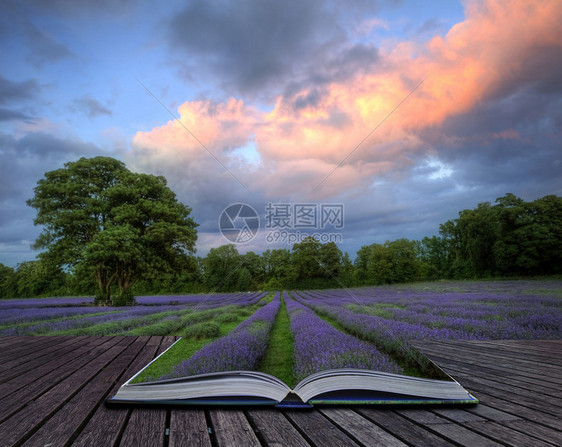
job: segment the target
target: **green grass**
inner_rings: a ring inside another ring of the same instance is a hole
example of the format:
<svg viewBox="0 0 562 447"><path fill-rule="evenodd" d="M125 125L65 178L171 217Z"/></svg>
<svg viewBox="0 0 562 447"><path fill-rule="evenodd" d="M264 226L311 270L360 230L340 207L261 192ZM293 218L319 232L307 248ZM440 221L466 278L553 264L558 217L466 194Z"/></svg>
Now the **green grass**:
<svg viewBox="0 0 562 447"><path fill-rule="evenodd" d="M290 322L289 317L284 300L282 299L281 306L274 322L271 332L267 350L257 370L270 374L279 378L292 388L295 384L293 349L293 336L290 330Z"/></svg>
<svg viewBox="0 0 562 447"><path fill-rule="evenodd" d="M206 338L192 338L184 337L175 344L156 362L155 362L142 372L133 382L135 383L159 379L160 377L173 371L174 367L183 361L189 358L206 345L217 339L227 335L256 311L261 306L255 305L250 308L254 311L247 313L248 308L242 309L244 312L236 312L238 318L234 321L226 323L222 323L218 325L220 330L218 336Z"/></svg>
<svg viewBox="0 0 562 447"><path fill-rule="evenodd" d="M213 322L203 322L188 327L185 332L185 337L189 339L200 340L209 339L213 339L219 337L221 333L221 328L217 323Z"/></svg>
<svg viewBox="0 0 562 447"><path fill-rule="evenodd" d="M178 319L166 321L159 321L155 323L145 325L129 330L125 335L174 335L183 336L185 331L185 327L195 324L213 320L224 314L228 314L233 311L237 312L236 306L230 305L222 307L195 312L191 309L185 309L176 313L180 318Z"/></svg>
<svg viewBox="0 0 562 447"><path fill-rule="evenodd" d="M182 335L186 326L210 320L217 316L229 312L239 312L237 306L231 305L222 307L195 312L191 308L159 312L140 317L135 317L125 320L104 322L80 328L47 332L42 335L70 335L74 336L85 335L93 336L106 335ZM176 316L181 318L164 322L165 317Z"/></svg>

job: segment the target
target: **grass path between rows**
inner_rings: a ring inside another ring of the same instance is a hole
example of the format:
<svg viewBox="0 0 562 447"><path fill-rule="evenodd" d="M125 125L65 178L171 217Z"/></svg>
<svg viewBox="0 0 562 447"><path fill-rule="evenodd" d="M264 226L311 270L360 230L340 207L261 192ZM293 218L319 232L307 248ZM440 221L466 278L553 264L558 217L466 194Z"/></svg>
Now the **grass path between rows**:
<svg viewBox="0 0 562 447"><path fill-rule="evenodd" d="M293 340L293 336L290 329L290 322L285 301L281 295L281 305L271 331L267 350L257 370L270 374L279 378L292 388L296 383L294 373Z"/></svg>

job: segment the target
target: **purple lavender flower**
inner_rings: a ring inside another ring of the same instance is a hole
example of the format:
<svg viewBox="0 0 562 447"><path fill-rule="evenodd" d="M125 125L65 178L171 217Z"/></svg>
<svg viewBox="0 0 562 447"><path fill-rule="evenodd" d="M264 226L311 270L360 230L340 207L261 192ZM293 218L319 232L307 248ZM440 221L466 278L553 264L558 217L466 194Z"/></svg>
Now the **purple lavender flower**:
<svg viewBox="0 0 562 447"><path fill-rule="evenodd" d="M240 370L254 370L267 349L267 345L270 331L280 306L280 298L278 292L271 302L258 310L249 318L242 323L231 333L202 348L190 358L178 365L172 373L161 378L179 377L214 372Z"/></svg>
<svg viewBox="0 0 562 447"><path fill-rule="evenodd" d="M373 345L339 331L316 315L312 310L295 301L285 294L286 301L291 323L291 328L294 338L295 374L297 380L301 380L311 374L328 369L343 368L356 368L377 370L398 373L403 371L388 355L382 353Z"/></svg>

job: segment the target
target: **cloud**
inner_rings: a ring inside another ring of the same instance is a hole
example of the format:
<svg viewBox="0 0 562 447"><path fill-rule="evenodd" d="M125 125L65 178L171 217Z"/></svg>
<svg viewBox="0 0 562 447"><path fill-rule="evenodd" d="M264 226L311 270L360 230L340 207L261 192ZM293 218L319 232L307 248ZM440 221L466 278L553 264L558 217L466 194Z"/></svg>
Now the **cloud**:
<svg viewBox="0 0 562 447"><path fill-rule="evenodd" d="M86 114L89 118L93 118L104 115L108 116L112 116L112 111L96 100L87 95L77 98L73 103L74 107L71 109L81 111Z"/></svg>
<svg viewBox="0 0 562 447"><path fill-rule="evenodd" d="M31 116L19 111L0 107L0 122L11 121L24 121L29 122L33 120Z"/></svg>
<svg viewBox="0 0 562 447"><path fill-rule="evenodd" d="M9 107L0 107L0 122L15 121L22 121L31 122L33 119L27 110L22 110L22 103L28 103L38 97L41 91L39 83L34 79L30 79L25 81L19 82L12 81L4 77L0 73L0 105L4 104Z"/></svg>
<svg viewBox="0 0 562 447"><path fill-rule="evenodd" d="M131 150L125 159L130 169L164 176L168 179L170 187L177 192L180 200L193 208L195 217L201 231L216 231L218 218L223 208L231 203L249 201L258 201L259 193L247 189L242 185L250 185L256 177L262 174L258 166L249 166L240 161L240 149L252 142L252 135L258 122L259 112L232 98L225 102L215 102L210 100L187 102L179 107L180 121L172 121L149 132L137 132L131 143Z"/></svg>
<svg viewBox="0 0 562 447"><path fill-rule="evenodd" d="M430 141L423 140L425 133L457 118L464 123L464 117L477 116L489 107L496 108L499 118L480 125L480 145L501 135L521 135L512 129L515 122L528 122L525 116L514 117L486 132L495 123L501 122L502 108L496 106L517 92L530 89L534 92L557 91L562 85L559 77L560 57L554 59L553 54L562 55L562 29L556 25L562 17L562 4L547 2L530 4L515 0L509 3L490 0L483 3L469 2L466 9L466 20L454 26L445 37L436 36L423 46L405 43L380 56L380 64L367 73L353 69L353 82L340 82L338 76L329 76L330 81L319 87L297 89L291 94L279 94L274 108L268 113L261 113L234 99L222 104L201 101L184 103L179 111L188 128L200 132L207 144L228 156L228 148L244 145L250 138L254 138L267 175L252 180L250 184L257 188L263 188L268 196L299 193L311 197L316 186L322 183L316 194L324 197L352 190L363 191L381 174L411 169L413 159L429 152ZM188 141L190 137L176 122L135 137L134 145L149 146L158 153L160 147L168 147L170 157L201 150ZM220 36L203 35L201 51L216 51L216 45L234 33L248 38L235 17ZM194 15L179 15L178 23L202 17L204 21L217 20L228 12L194 3L189 11ZM242 16L257 20L259 12L243 11ZM265 31L260 23L257 40ZM223 111L236 109L225 119ZM296 29L301 29L300 19L296 19ZM523 17L526 33L521 36ZM544 51L548 57L540 57L537 52ZM231 128L225 128L224 122L233 123ZM425 78L424 82L413 92L417 84ZM243 65L245 55L237 64ZM392 112L407 97L407 101ZM331 72L328 64L324 72ZM530 76L536 70L540 75Z"/></svg>
<svg viewBox="0 0 562 447"><path fill-rule="evenodd" d="M300 20L316 9L306 2L296 18L281 14L279 46L275 54L267 54L268 45L276 43L275 27L261 17L260 9L249 11L250 2L243 3L238 15L227 7L222 9L195 1L172 23L173 42L185 51L207 60L209 71L227 76L225 83L245 92L258 92L276 85L269 94L276 97L272 109L265 111L251 106L252 94L241 99L186 101L179 109L180 119L250 191L244 191L229 175L178 123L172 122L135 136L130 156L137 167L170 176L176 188L189 204L197 204L210 232L225 202L263 203L267 200L345 200L371 217L377 229L368 229L368 234L424 236L433 222L453 218L460 206L473 207L478 201L493 200L509 191L530 199L549 193L559 193L562 66L562 2L489 1L467 1L464 20L451 28L444 36L437 35L424 43L402 42L384 50L365 44L353 44L339 33L343 27L335 26L321 37L331 12L324 9L306 30ZM252 142L260 156L258 164L243 166L232 154ZM356 231L367 230L369 218L356 218ZM296 32L287 39L284 27L293 22ZM294 54L294 40L302 40L302 52ZM428 209L428 203L443 203L438 211ZM435 23L427 22L424 30L427 34ZM248 36L255 31L256 43Z"/></svg>
<svg viewBox="0 0 562 447"><path fill-rule="evenodd" d="M2 16L0 16L0 30L6 35L10 37L13 35L21 36L27 50L26 60L37 68L42 68L46 65L51 64L69 58L75 57L74 53L65 45L61 42L57 35L58 30L50 31L44 27L44 22L41 27L32 21L37 21L36 10L33 5L22 2L7 2L2 9ZM17 50L21 51L20 47Z"/></svg>
<svg viewBox="0 0 562 447"><path fill-rule="evenodd" d="M31 79L20 82L12 81L4 77L0 73L0 103L4 104L33 99L40 93L41 89L39 84L35 79Z"/></svg>
<svg viewBox="0 0 562 447"><path fill-rule="evenodd" d="M379 8L376 3L348 2L344 5L339 2L321 2L310 0L293 0L286 2L279 2L256 0L244 0L235 2L216 2L192 1L170 19L168 40L170 49L185 65L191 66L189 72L192 77L193 72L210 75L228 91L234 91L246 97L264 96L269 97L271 89L281 84L288 86L292 83L311 82L314 76L324 77L325 73L313 74L314 68L323 66L326 58L332 59L335 71L337 61L345 61L347 52L352 54L347 59L353 58L354 50L350 44L344 27L346 23L359 23L359 17L368 11L370 15ZM356 52L372 51L363 63L370 64L376 56L376 50L364 46ZM333 53L342 53L333 59Z"/></svg>

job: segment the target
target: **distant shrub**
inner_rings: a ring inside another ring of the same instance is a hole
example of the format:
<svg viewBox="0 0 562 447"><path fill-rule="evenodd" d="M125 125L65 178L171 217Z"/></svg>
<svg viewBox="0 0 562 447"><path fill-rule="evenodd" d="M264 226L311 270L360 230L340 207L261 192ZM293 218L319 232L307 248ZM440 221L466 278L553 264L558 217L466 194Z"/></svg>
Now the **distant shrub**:
<svg viewBox="0 0 562 447"><path fill-rule="evenodd" d="M209 338L215 338L220 336L220 327L216 323L210 322L205 322L203 323L199 323L189 327L186 329L185 336L187 338L198 340Z"/></svg>
<svg viewBox="0 0 562 447"><path fill-rule="evenodd" d="M238 314L229 312L218 316L214 319L215 322L220 323L229 323L237 321L239 317Z"/></svg>
<svg viewBox="0 0 562 447"><path fill-rule="evenodd" d="M254 311L250 309L245 308L241 308L236 311L236 314L240 317L245 318L243 317L248 317L254 313Z"/></svg>

